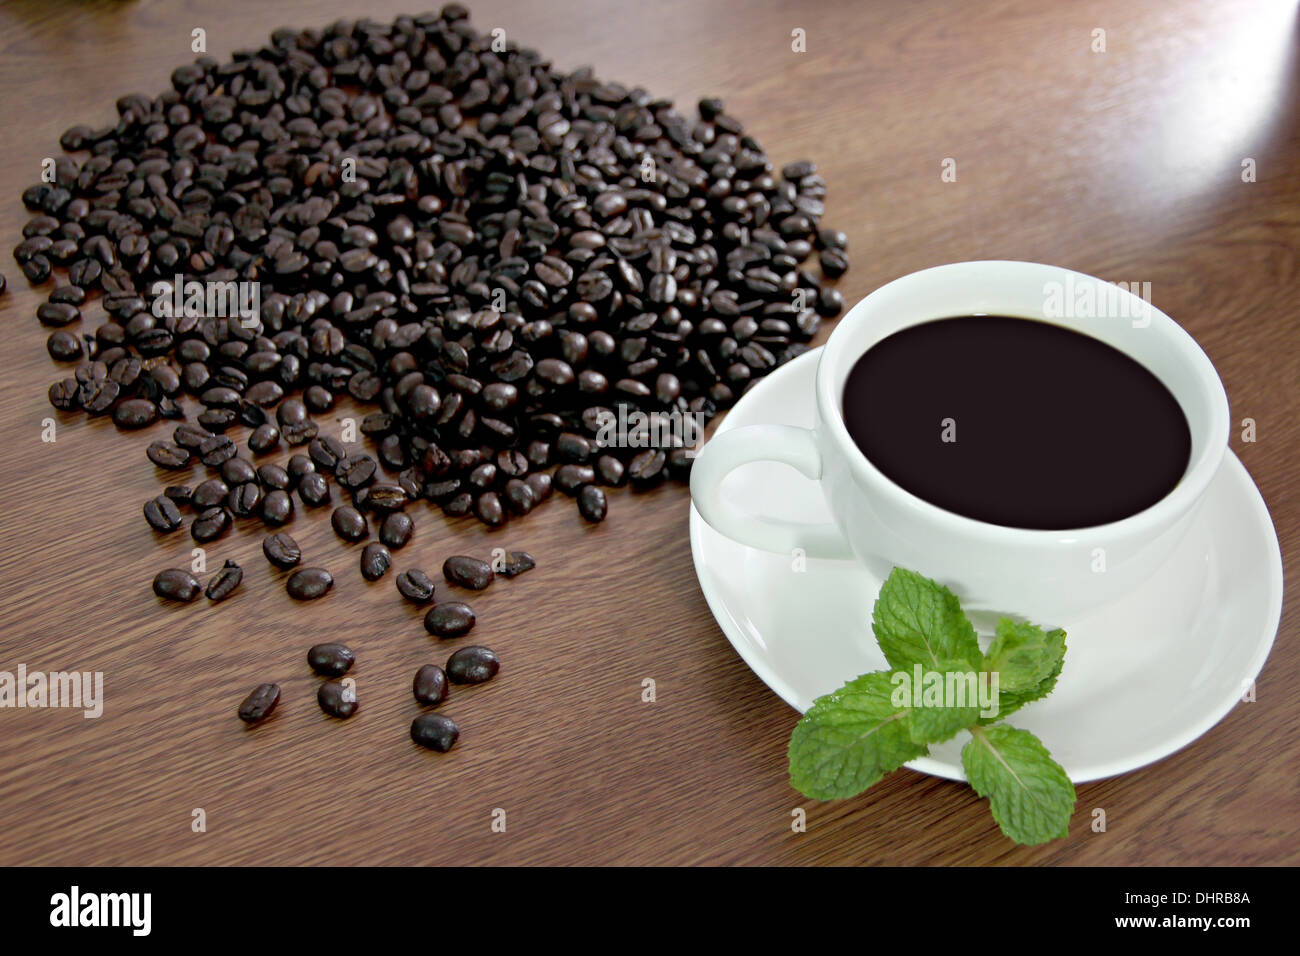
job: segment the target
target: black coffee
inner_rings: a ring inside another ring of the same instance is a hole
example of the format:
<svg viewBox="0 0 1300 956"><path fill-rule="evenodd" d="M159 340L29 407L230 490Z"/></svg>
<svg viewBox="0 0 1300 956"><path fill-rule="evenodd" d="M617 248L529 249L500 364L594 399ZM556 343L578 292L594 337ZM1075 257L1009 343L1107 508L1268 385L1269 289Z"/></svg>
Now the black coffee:
<svg viewBox="0 0 1300 956"><path fill-rule="evenodd" d="M1139 362L1097 339L1045 322L999 316L978 315L935 320L901 330L870 348L851 369L843 396L845 425L864 455L886 476L911 493L949 511L994 524L1031 529L1064 529L1096 526L1131 516L1162 499L1182 477L1190 458L1190 432L1184 413L1167 387Z"/></svg>

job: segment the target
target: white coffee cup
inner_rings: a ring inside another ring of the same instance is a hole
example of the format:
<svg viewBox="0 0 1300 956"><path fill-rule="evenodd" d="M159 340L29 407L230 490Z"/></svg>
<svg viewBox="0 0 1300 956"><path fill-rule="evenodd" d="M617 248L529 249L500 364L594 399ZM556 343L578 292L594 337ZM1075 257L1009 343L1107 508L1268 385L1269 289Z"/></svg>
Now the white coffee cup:
<svg viewBox="0 0 1300 956"><path fill-rule="evenodd" d="M1225 390L1209 358L1185 330L1139 296L1098 279L1058 267L1018 261L974 261L931 268L894 280L863 299L840 320L817 361L814 428L760 424L727 431L709 440L692 465L691 492L695 507L710 526L732 539L762 550L820 558L855 558L881 579L895 566L915 570L950 587L969 610L1011 614L1044 625L1064 625L1093 608L1132 592L1168 558L1192 522L1196 508L1223 460L1231 422ZM1050 322L1103 340L1141 363L1166 385L1185 413L1191 435L1190 461L1182 478L1164 498L1142 511L1113 523L1071 530L1033 530L995 525L950 512L915 496L884 476L858 449L842 418L845 379L860 356L876 343L900 330L929 320L976 314L1003 315ZM819 483L834 524L806 525L740 512L723 494L723 478L736 467L752 461L783 461Z"/></svg>

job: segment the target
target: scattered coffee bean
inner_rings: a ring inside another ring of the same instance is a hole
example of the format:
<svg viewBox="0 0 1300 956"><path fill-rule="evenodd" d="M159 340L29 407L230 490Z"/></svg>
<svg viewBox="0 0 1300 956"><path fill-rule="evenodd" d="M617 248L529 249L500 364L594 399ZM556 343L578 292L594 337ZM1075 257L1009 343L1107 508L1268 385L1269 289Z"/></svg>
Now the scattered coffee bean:
<svg viewBox="0 0 1300 956"><path fill-rule="evenodd" d="M333 578L326 569L317 567L309 567L294 571L289 577L286 583L286 590L290 597L300 601L313 600L322 597L332 588Z"/></svg>
<svg viewBox="0 0 1300 956"><path fill-rule="evenodd" d="M146 450L148 459L159 467L173 470L182 468L187 466L191 456L189 450L170 442L158 441L150 444Z"/></svg>
<svg viewBox="0 0 1300 956"><path fill-rule="evenodd" d="M588 484L582 487L578 495L578 508L581 515L585 520L594 523L602 522L607 515L607 499L604 491L597 486Z"/></svg>
<svg viewBox="0 0 1300 956"><path fill-rule="evenodd" d="M302 476L298 484L298 495L305 505L309 507L318 507L330 503L331 495L328 480L325 475L317 472L312 472Z"/></svg>
<svg viewBox="0 0 1300 956"><path fill-rule="evenodd" d="M371 542L363 548L360 561L360 567L363 577L368 581L375 581L382 577L390 568L392 559L389 549L381 543Z"/></svg>
<svg viewBox="0 0 1300 956"><path fill-rule="evenodd" d="M404 512L394 512L385 516L381 524L378 534L381 543L391 549L399 549L409 542L413 532L413 520Z"/></svg>
<svg viewBox="0 0 1300 956"><path fill-rule="evenodd" d="M470 590L484 590L492 583L494 575L491 565L485 561L462 555L448 557L443 564L443 574L448 582Z"/></svg>
<svg viewBox="0 0 1300 956"><path fill-rule="evenodd" d="M301 561L301 550L298 544L289 534L281 532L266 537L263 542L263 548L264 554L270 563L279 568L286 570L295 566Z"/></svg>
<svg viewBox="0 0 1300 956"><path fill-rule="evenodd" d="M445 668L448 679L454 684L476 684L488 681L498 673L500 662L495 652L485 646L471 645L459 649L452 654L448 660Z"/></svg>
<svg viewBox="0 0 1300 956"><path fill-rule="evenodd" d="M126 399L117 404L113 412L113 421L116 426L123 429L137 429L145 427L156 421L159 416L158 406L152 401L145 399Z"/></svg>
<svg viewBox="0 0 1300 956"><path fill-rule="evenodd" d="M246 697L240 705L238 711L239 718L246 723L251 724L259 723L269 717L274 710L280 698L280 688L278 684L266 683L258 686Z"/></svg>
<svg viewBox="0 0 1300 956"><path fill-rule="evenodd" d="M242 581L243 573L239 565L233 560L226 560L223 566L209 582L204 592L207 598L215 603L226 599L236 589Z"/></svg>
<svg viewBox="0 0 1300 956"><path fill-rule="evenodd" d="M188 486L180 485L174 485L165 487L163 494L168 498L179 508L187 508L191 506L193 490Z"/></svg>
<svg viewBox="0 0 1300 956"><path fill-rule="evenodd" d="M202 589L200 582L190 573L182 569L166 569L158 573L153 580L153 591L160 598L167 600L186 603L194 601L199 595Z"/></svg>
<svg viewBox="0 0 1300 956"><path fill-rule="evenodd" d="M413 720L410 733L413 741L422 747L444 753L452 749L459 737L459 729L455 722L442 714L434 713L422 713Z"/></svg>
<svg viewBox="0 0 1300 956"><path fill-rule="evenodd" d="M331 524L336 534L342 539L349 542L357 542L368 536L368 523L364 515L354 507L349 505L345 505L335 509L331 517Z"/></svg>
<svg viewBox="0 0 1300 956"><path fill-rule="evenodd" d="M75 335L66 331L61 330L53 333L47 338L47 350L51 358L56 361L67 362L80 361L85 354L81 340Z"/></svg>
<svg viewBox="0 0 1300 956"><path fill-rule="evenodd" d="M446 699L448 691L447 675L439 665L427 664L420 667L413 678L413 691L416 702L428 706L436 706Z"/></svg>
<svg viewBox="0 0 1300 956"><path fill-rule="evenodd" d="M357 708L357 702L354 685L350 682L328 681L321 684L318 693L318 702L322 710L330 716L341 719L346 719L352 716Z"/></svg>
<svg viewBox="0 0 1300 956"><path fill-rule="evenodd" d="M424 619L424 626L431 635L444 639L458 637L467 633L474 627L476 620L475 614L469 605L459 602L447 602L436 605L428 611Z"/></svg>
<svg viewBox="0 0 1300 956"><path fill-rule="evenodd" d="M192 496L192 506L199 511L218 506L225 502L230 492L229 486L219 478L212 478L201 482L194 490Z"/></svg>
<svg viewBox="0 0 1300 956"><path fill-rule="evenodd" d="M182 518L179 508L167 495L160 495L144 503L143 512L146 520L154 530L164 533L169 533L178 529L182 523Z"/></svg>
<svg viewBox="0 0 1300 956"><path fill-rule="evenodd" d="M266 454L278 447L280 443L280 431L276 426L267 423L258 426L250 433L247 443L249 450L257 454Z"/></svg>
<svg viewBox="0 0 1300 956"><path fill-rule="evenodd" d="M223 535L230 529L232 522L232 517L229 511L221 507L212 507L199 513L190 525L191 536L196 542L203 543L215 540Z"/></svg>
<svg viewBox="0 0 1300 956"><path fill-rule="evenodd" d="M410 569L399 574L396 579L396 585L399 592L408 600L417 604L428 604L434 597L434 583L430 577L422 571L417 569Z"/></svg>
<svg viewBox="0 0 1300 956"><path fill-rule="evenodd" d="M307 657L309 665L316 674L329 677L340 677L347 673L354 664L355 656L351 648L341 643L321 643L310 648Z"/></svg>
<svg viewBox="0 0 1300 956"><path fill-rule="evenodd" d="M529 553L522 551L509 551L502 566L496 573L501 577L511 578L531 570L537 566L535 560Z"/></svg>
<svg viewBox="0 0 1300 956"><path fill-rule="evenodd" d="M275 526L286 523L292 515L293 509L292 499L287 491L276 488L266 493L262 500L260 508L260 515L265 524Z"/></svg>

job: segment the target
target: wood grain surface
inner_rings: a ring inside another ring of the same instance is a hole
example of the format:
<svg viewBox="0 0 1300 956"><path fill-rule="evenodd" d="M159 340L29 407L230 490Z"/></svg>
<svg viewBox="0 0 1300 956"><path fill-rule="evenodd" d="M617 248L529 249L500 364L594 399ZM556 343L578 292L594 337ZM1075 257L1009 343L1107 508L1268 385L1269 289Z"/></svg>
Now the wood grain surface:
<svg viewBox="0 0 1300 956"><path fill-rule="evenodd" d="M258 528L244 526L209 550L215 565L232 556L247 568L243 588L224 606L161 607L148 588L157 569L188 563L189 536L155 536L139 509L167 481L143 455L170 427L120 435L110 423L54 413L44 397L57 372L33 313L49 289L29 289L6 251L0 414L0 669L103 671L107 703L98 721L71 710L0 710L0 864L1275 864L1300 862L1300 650L1294 589L1257 695L1180 753L1120 778L1082 785L1069 837L1037 849L1017 848L999 834L984 803L965 786L902 770L857 799L827 805L802 799L786 781L786 743L797 716L746 668L713 621L695 581L687 540L688 491L682 486L612 494L610 520L591 528L558 496L531 517L494 534L417 506L417 534L395 563L436 571L445 556L502 546L532 551L539 569L475 597L478 641L497 648L505 663L497 681L454 693L444 709L462 724L461 744L447 756L420 751L408 740L413 670L443 657L388 579L367 585L357 571L359 548L338 543L322 513L298 512L288 529L339 582L325 601L295 605L261 556ZM1114 280L1151 281L1154 302L1196 336L1223 375L1235 420L1255 419L1258 442L1231 441L1270 505L1291 579L1300 547L1300 488L1295 469L1300 364L1297 277L1300 272L1300 102L1295 4L1262 0L780 3L773 0L589 0L561 3L471 3L474 24L541 50L564 69L591 63L601 77L647 88L690 109L700 96L720 95L778 163L813 158L829 183L827 223L849 233L853 266L840 285L850 303L892 278L934 264L979 257L1045 261ZM360 9L340 0L94 3L6 0L0 15L0 240L10 249L27 217L18 199L69 124L110 122L118 95L164 90L173 67L191 61L190 30L205 27L211 55L258 46L277 25L320 26ZM344 724L320 713L305 648L326 638L355 646L360 712ZM234 709L251 686L272 679L284 685L280 710L268 724L246 731ZM365 14L389 19L409 5L372 0ZM791 811L807 807L807 833L791 832ZM57 442L41 441L42 419L57 419ZM1107 832L1089 829L1095 807L1107 810ZM956 159L957 182L940 181L943 159ZM807 52L791 52L793 29L806 30ZM641 702L643 679L656 681L657 701ZM1258 181L1242 182L1243 159L1255 160ZM207 832L191 831L194 809L206 811ZM1094 28L1106 30L1106 52L1092 52ZM496 808L506 810L506 832L491 829Z"/></svg>

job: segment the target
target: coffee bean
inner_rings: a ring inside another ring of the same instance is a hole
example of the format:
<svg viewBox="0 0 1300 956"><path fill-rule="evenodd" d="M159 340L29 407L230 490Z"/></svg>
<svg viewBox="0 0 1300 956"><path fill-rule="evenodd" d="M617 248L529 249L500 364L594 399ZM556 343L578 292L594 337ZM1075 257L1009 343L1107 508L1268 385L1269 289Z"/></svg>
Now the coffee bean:
<svg viewBox="0 0 1300 956"><path fill-rule="evenodd" d="M254 482L246 482L231 487L226 504L233 516L239 518L251 518L258 513L263 498L261 488Z"/></svg>
<svg viewBox="0 0 1300 956"><path fill-rule="evenodd" d="M305 505L309 507L317 507L327 504L331 499L331 494L327 478L323 474L316 472L305 474L301 479L297 488L299 496Z"/></svg>
<svg viewBox="0 0 1300 956"><path fill-rule="evenodd" d="M226 560L223 566L209 582L204 592L207 598L215 603L224 600L234 592L242 581L243 573L239 565L232 560Z"/></svg>
<svg viewBox="0 0 1300 956"><path fill-rule="evenodd" d="M360 567L363 577L369 581L375 581L382 577L390 568L392 559L389 549L380 543L371 542L363 548L360 561Z"/></svg>
<svg viewBox="0 0 1300 956"><path fill-rule="evenodd" d="M173 432L173 442L194 454L199 452L202 446L211 436L204 430L190 424L183 424L176 427Z"/></svg>
<svg viewBox="0 0 1300 956"><path fill-rule="evenodd" d="M448 691L447 675L439 665L427 664L420 667L413 678L413 693L417 702L426 706L436 706L446 699Z"/></svg>
<svg viewBox="0 0 1300 956"><path fill-rule="evenodd" d="M199 595L202 589L200 583L192 574L182 569L166 569L158 573L153 580L153 592L160 598L171 601L188 603L194 601Z"/></svg>
<svg viewBox="0 0 1300 956"><path fill-rule="evenodd" d="M250 450L257 454L265 454L275 449L280 444L280 431L276 426L269 424L261 424L250 433L247 444Z"/></svg>
<svg viewBox="0 0 1300 956"><path fill-rule="evenodd" d="M230 528L232 521L232 517L229 511L221 507L211 507L198 514L191 524L190 529L191 536L196 542L205 543L215 540L225 534Z"/></svg>
<svg viewBox="0 0 1300 956"><path fill-rule="evenodd" d="M297 542L289 534L281 532L266 537L263 541L263 548L264 554L270 563L281 569L288 569L297 565L301 559L301 550Z"/></svg>
<svg viewBox="0 0 1300 956"><path fill-rule="evenodd" d="M585 485L580 490L577 497L578 510L581 516L586 520L593 523L599 523L605 519L607 512L607 500L604 491L596 485Z"/></svg>
<svg viewBox="0 0 1300 956"><path fill-rule="evenodd" d="M246 723L253 724L259 723L269 717L274 710L280 698L280 688L278 684L266 683L258 686L247 696L239 706L238 713L239 718Z"/></svg>
<svg viewBox="0 0 1300 956"><path fill-rule="evenodd" d="M622 461L612 454L602 454L596 459L595 466L596 475L602 484L613 487L619 487L626 483L626 476L625 467Z"/></svg>
<svg viewBox="0 0 1300 956"><path fill-rule="evenodd" d="M401 573L396 577L396 585L399 592L408 600L417 604L428 604L434 597L434 584L427 574L417 569L412 569Z"/></svg>
<svg viewBox="0 0 1300 956"><path fill-rule="evenodd" d="M658 449L646 449L633 457L627 468L627 474L632 484L641 487L649 487L662 481L665 476L665 469L667 457L663 451Z"/></svg>
<svg viewBox="0 0 1300 956"><path fill-rule="evenodd" d="M117 403L117 407L113 409L113 424L120 428L132 429L145 427L154 423L159 419L159 407L146 398L129 398Z"/></svg>
<svg viewBox="0 0 1300 956"><path fill-rule="evenodd" d="M333 578L326 569L317 567L309 567L294 571L289 577L286 583L286 590L290 597L299 600L311 600L321 598L332 588Z"/></svg>
<svg viewBox="0 0 1300 956"><path fill-rule="evenodd" d="M409 542L413 532L413 520L403 512L394 512L386 515L381 524L378 534L381 543L391 549L399 549Z"/></svg>
<svg viewBox="0 0 1300 956"><path fill-rule="evenodd" d="M308 446L308 455L318 469L324 471L333 471L341 460L347 456L346 450L342 444L330 436L323 436L312 440Z"/></svg>
<svg viewBox="0 0 1300 956"><path fill-rule="evenodd" d="M512 478L506 482L503 492L505 506L510 513L516 515L524 515L531 511L536 504L536 498L533 491L524 481L517 478Z"/></svg>
<svg viewBox="0 0 1300 956"><path fill-rule="evenodd" d="M321 684L317 694L319 706L327 714L338 719L346 719L350 717L356 712L357 704L354 684L352 682L328 681Z"/></svg>
<svg viewBox="0 0 1300 956"><path fill-rule="evenodd" d="M450 583L471 590L484 590L493 582L494 575L491 565L484 561L467 556L459 555L446 558L442 568L445 579Z"/></svg>
<svg viewBox="0 0 1300 956"><path fill-rule="evenodd" d="M524 481L532 493L536 503L540 503L551 496L553 488L553 483L550 475L542 472L538 472L529 475Z"/></svg>
<svg viewBox="0 0 1300 956"><path fill-rule="evenodd" d="M462 636L472 629L476 621L475 613L468 605L460 602L439 603L429 610L424 619L424 626L430 634L443 639L447 639Z"/></svg>
<svg viewBox="0 0 1300 956"><path fill-rule="evenodd" d="M592 467L585 465L570 464L557 467L552 479L555 487L563 493L571 497L576 495L583 486L588 485L595 480L595 473Z"/></svg>
<svg viewBox="0 0 1300 956"><path fill-rule="evenodd" d="M337 535L344 540L350 542L357 542L368 536L368 523L364 515L354 507L349 505L342 505L332 513L331 520L332 527Z"/></svg>
<svg viewBox="0 0 1300 956"><path fill-rule="evenodd" d="M842 249L826 248L820 253L819 260L823 274L832 279L842 276L848 267L847 255Z"/></svg>
<svg viewBox="0 0 1300 956"><path fill-rule="evenodd" d="M293 509L292 499L287 492L281 489L273 489L264 495L260 508L260 515L265 524L274 526L286 523L292 515Z"/></svg>
<svg viewBox="0 0 1300 956"><path fill-rule="evenodd" d="M448 660L445 668L448 679L454 684L477 684L486 682L498 673L500 664L498 657L492 650L483 646L471 645L459 649L452 654Z"/></svg>
<svg viewBox="0 0 1300 956"><path fill-rule="evenodd" d="M355 656L351 648L341 643L322 643L313 646L309 649L307 657L308 663L312 670L319 675L329 677L340 677L347 673L354 664Z"/></svg>
<svg viewBox="0 0 1300 956"><path fill-rule="evenodd" d="M253 482L257 480L257 472L255 466L247 459L237 455L228 459L221 464L219 471L222 480L231 486Z"/></svg>
<svg viewBox="0 0 1300 956"><path fill-rule="evenodd" d="M335 470L335 475L340 485L351 490L355 490L369 484L374 478L377 466L376 460L367 455L352 455L339 461Z"/></svg>
<svg viewBox="0 0 1300 956"><path fill-rule="evenodd" d="M502 566L496 573L501 577L511 578L531 570L537 566L535 560L529 553L522 551L512 551L507 554Z"/></svg>
<svg viewBox="0 0 1300 956"><path fill-rule="evenodd" d="M474 514L485 524L491 527L499 527L506 522L506 514L499 497L495 492L484 492L474 501Z"/></svg>
<svg viewBox="0 0 1300 956"><path fill-rule="evenodd" d="M210 467L218 467L237 454L237 447L232 439L223 435L211 435L198 446L197 453L204 464Z"/></svg>
<svg viewBox="0 0 1300 956"><path fill-rule="evenodd" d="M191 458L189 450L169 442L158 441L150 444L146 450L148 459L159 467L169 469L179 469L187 466Z"/></svg>
<svg viewBox="0 0 1300 956"><path fill-rule="evenodd" d="M78 361L84 357L84 351L81 340L71 333L61 330L53 333L47 338L47 350L51 358L57 361L67 362Z"/></svg>
<svg viewBox="0 0 1300 956"><path fill-rule="evenodd" d="M163 494L179 508L186 508L191 506L192 502L193 491L189 486L179 485L165 487Z"/></svg>
<svg viewBox="0 0 1300 956"><path fill-rule="evenodd" d="M293 481L287 470L282 466L271 463L266 463L257 467L256 472L256 479L265 490L288 490L293 486Z"/></svg>
<svg viewBox="0 0 1300 956"><path fill-rule="evenodd" d="M214 478L200 483L193 491L191 501L192 506L197 510L202 511L224 504L230 492L229 486L220 479Z"/></svg>
<svg viewBox="0 0 1300 956"><path fill-rule="evenodd" d="M459 729L455 722L442 714L434 713L422 713L413 720L410 733L413 741L420 746L439 752L444 753L452 749L459 737Z"/></svg>
<svg viewBox="0 0 1300 956"><path fill-rule="evenodd" d="M172 500L164 495L159 495L145 503L143 510L145 518L152 528L160 532L167 533L173 532L181 526L182 518L179 508Z"/></svg>

